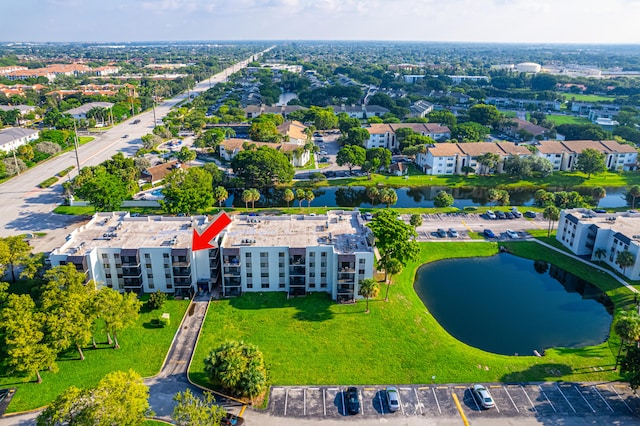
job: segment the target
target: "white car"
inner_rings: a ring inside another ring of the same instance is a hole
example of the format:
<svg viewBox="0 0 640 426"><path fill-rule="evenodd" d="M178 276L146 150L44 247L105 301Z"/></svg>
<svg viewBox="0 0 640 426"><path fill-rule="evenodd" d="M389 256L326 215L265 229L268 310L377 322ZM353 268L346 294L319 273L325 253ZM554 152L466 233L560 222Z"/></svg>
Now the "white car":
<svg viewBox="0 0 640 426"><path fill-rule="evenodd" d="M472 387L472 393L477 399L482 407L487 409L495 406L495 403L491 395L487 389L482 385L477 384Z"/></svg>
<svg viewBox="0 0 640 426"><path fill-rule="evenodd" d="M487 218L490 219L494 220L497 219L496 214L491 210L487 210L486 213Z"/></svg>
<svg viewBox="0 0 640 426"><path fill-rule="evenodd" d="M394 387L387 387L386 390L386 394L387 398L388 408L390 412L394 412L398 410L400 408L399 403L399 398L397 389Z"/></svg>
<svg viewBox="0 0 640 426"><path fill-rule="evenodd" d="M513 230L509 229L507 229L506 232L507 236L510 238L514 239L519 238L519 236L517 232Z"/></svg>

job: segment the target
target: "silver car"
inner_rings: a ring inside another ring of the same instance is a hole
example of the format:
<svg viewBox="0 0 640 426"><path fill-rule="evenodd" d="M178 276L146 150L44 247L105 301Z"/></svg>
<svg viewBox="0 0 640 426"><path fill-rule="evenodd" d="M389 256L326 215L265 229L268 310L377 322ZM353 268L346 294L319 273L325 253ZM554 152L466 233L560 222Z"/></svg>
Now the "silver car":
<svg viewBox="0 0 640 426"><path fill-rule="evenodd" d="M387 398L388 408L390 412L394 412L398 410L400 408L399 401L399 395L397 389L394 387L387 387L386 390L386 394Z"/></svg>
<svg viewBox="0 0 640 426"><path fill-rule="evenodd" d="M482 385L477 384L472 386L472 392L474 396L479 402L482 407L486 409L494 407L495 403L491 395L487 389Z"/></svg>

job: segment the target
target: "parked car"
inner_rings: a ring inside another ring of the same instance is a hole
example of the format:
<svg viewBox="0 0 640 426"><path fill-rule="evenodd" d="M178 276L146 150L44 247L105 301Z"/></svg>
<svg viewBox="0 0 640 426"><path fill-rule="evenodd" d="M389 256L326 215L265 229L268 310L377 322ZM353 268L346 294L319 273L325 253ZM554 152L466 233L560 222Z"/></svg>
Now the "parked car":
<svg viewBox="0 0 640 426"><path fill-rule="evenodd" d="M450 236L454 238L458 238L458 232L453 228L449 228L449 230L448 231Z"/></svg>
<svg viewBox="0 0 640 426"><path fill-rule="evenodd" d="M506 219L507 217L505 213L506 212L498 211L494 214L496 215L498 219Z"/></svg>
<svg viewBox="0 0 640 426"><path fill-rule="evenodd" d="M345 397L346 402L347 410L349 414L358 414L360 411L360 402L358 389L355 387L349 387L346 392Z"/></svg>
<svg viewBox="0 0 640 426"><path fill-rule="evenodd" d="M493 232L493 231L489 229L485 229L483 232L485 237L490 238L496 238L496 236Z"/></svg>
<svg viewBox="0 0 640 426"><path fill-rule="evenodd" d="M369 221L373 219L373 217L372 213L368 212L367 212L365 213L364 213L363 217L364 219Z"/></svg>
<svg viewBox="0 0 640 426"><path fill-rule="evenodd" d="M597 209L593 211L596 213L607 213L607 210L603 209Z"/></svg>
<svg viewBox="0 0 640 426"><path fill-rule="evenodd" d="M505 214L507 219L512 220L510 219L515 219L515 217L513 213L511 212L506 212Z"/></svg>
<svg viewBox="0 0 640 426"><path fill-rule="evenodd" d="M236 416L236 415L230 413L226 413L225 417L222 419L220 424L226 426L241 426L245 424L244 418Z"/></svg>
<svg viewBox="0 0 640 426"><path fill-rule="evenodd" d="M318 132L316 132L312 134L314 135L312 136L317 137L322 137L322 135Z"/></svg>
<svg viewBox="0 0 640 426"><path fill-rule="evenodd" d="M387 387L386 390L386 394L387 398L388 408L390 412L394 412L398 410L400 408L399 403L398 390L394 387Z"/></svg>
<svg viewBox="0 0 640 426"><path fill-rule="evenodd" d="M487 218L490 219L495 219L497 218L495 213L491 210L487 210L486 213Z"/></svg>
<svg viewBox="0 0 640 426"><path fill-rule="evenodd" d="M515 218L521 218L522 216L522 214L517 208L513 207L511 212Z"/></svg>
<svg viewBox="0 0 640 426"><path fill-rule="evenodd" d="M126 134L121 137L124 139L125 139L129 137L129 136L130 135Z"/></svg>
<svg viewBox="0 0 640 426"><path fill-rule="evenodd" d="M320 151L319 154L322 155L328 155L326 151Z"/></svg>
<svg viewBox="0 0 640 426"><path fill-rule="evenodd" d="M495 403L491 395L487 389L482 385L477 384L472 387L472 393L479 402L482 407L486 409L494 407Z"/></svg>
<svg viewBox="0 0 640 426"><path fill-rule="evenodd" d="M447 236L447 232L442 228L438 228L436 232L439 237L444 238Z"/></svg>
<svg viewBox="0 0 640 426"><path fill-rule="evenodd" d="M140 119L136 119L131 123L134 124L138 124L142 121Z"/></svg>
<svg viewBox="0 0 640 426"><path fill-rule="evenodd" d="M519 236L517 232L513 230L509 229L507 229L506 232L507 236L512 239L519 238Z"/></svg>
<svg viewBox="0 0 640 426"><path fill-rule="evenodd" d="M536 218L537 216L536 212L530 211L528 211L523 215L529 218Z"/></svg>

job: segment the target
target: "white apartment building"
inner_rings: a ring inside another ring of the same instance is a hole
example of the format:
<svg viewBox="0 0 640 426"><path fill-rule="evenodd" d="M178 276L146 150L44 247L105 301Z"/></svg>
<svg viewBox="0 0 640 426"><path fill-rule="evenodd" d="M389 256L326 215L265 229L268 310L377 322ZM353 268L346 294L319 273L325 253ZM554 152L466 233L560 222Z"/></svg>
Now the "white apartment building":
<svg viewBox="0 0 640 426"><path fill-rule="evenodd" d="M605 164L608 169L629 171L636 168L638 152L632 145L622 144L612 140L601 141L579 140L573 140L571 141L541 141L536 143L537 155L547 158L553 166L553 171L565 171L574 169L578 156L587 148L594 149L605 154Z"/></svg>
<svg viewBox="0 0 640 426"><path fill-rule="evenodd" d="M52 266L71 263L87 274L87 280L94 280L99 288L105 286L119 290L140 293L160 291L185 297L197 290L210 290L219 285L221 296L233 296L252 291L282 291L294 296L318 291L327 292L337 301L353 300L359 297L359 281L373 276L374 260L371 235L357 212L330 211L326 215L310 216L234 216L232 222L213 242L214 248L194 252L191 248L194 226L201 230L209 222L205 216L183 217L130 217L128 212L97 213L88 223L74 230L62 246L52 251L49 257Z"/></svg>
<svg viewBox="0 0 640 426"><path fill-rule="evenodd" d="M39 138L39 131L37 130L15 127L14 128L0 129L0 150L8 153L16 149L20 146L25 145Z"/></svg>
<svg viewBox="0 0 640 426"><path fill-rule="evenodd" d="M428 136L437 141L449 139L451 134L449 128L435 123L393 123L389 124L383 123L375 123L364 127L370 134L369 140L365 141L365 149L376 148L386 148L394 152L400 148L395 134L398 129L403 128L409 128L423 136Z"/></svg>
<svg viewBox="0 0 640 426"><path fill-rule="evenodd" d="M598 214L588 209L580 209L562 210L558 224L556 239L575 254L579 256L587 256L593 261L597 260L602 261L628 278L634 280L640 279L640 214L627 212ZM616 262L618 254L623 251L629 251L635 259L634 265L625 269L621 268Z"/></svg>

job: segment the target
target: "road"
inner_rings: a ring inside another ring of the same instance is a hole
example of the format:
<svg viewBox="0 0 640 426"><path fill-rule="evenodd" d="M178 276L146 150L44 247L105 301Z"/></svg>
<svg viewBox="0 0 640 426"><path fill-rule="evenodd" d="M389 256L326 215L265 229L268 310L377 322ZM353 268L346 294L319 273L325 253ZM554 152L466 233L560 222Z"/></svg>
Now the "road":
<svg viewBox="0 0 640 426"><path fill-rule="evenodd" d="M58 246L71 229L87 219L54 214L51 211L64 200L61 182L78 174L77 168L51 187L44 189L37 187L41 182L78 163L75 152L68 152L32 168L0 185L0 237L30 233L43 232L47 234L44 238L39 238L32 241L35 252L46 252ZM154 126L154 111L150 110L142 113L98 135L95 140L78 148L80 167L97 165L119 152L123 153L127 156L133 156L141 144L141 136L150 133ZM215 84L225 81L229 75L247 66L251 58L248 58L197 84L189 93L198 94L207 90ZM155 111L156 118L160 119L168 114L171 108L188 98L189 94L184 92L156 106ZM133 124L133 120L140 120L138 124ZM274 48L270 47L258 55Z"/></svg>

